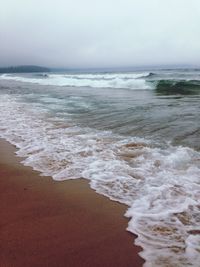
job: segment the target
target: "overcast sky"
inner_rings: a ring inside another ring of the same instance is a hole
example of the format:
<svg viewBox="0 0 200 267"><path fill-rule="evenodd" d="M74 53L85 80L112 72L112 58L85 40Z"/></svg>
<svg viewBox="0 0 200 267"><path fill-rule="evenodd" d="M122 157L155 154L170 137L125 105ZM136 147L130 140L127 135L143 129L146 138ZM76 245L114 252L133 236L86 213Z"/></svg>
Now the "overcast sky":
<svg viewBox="0 0 200 267"><path fill-rule="evenodd" d="M116 67L167 64L189 64L200 65L200 0L0 0L0 66L9 65L34 64L55 67Z"/></svg>

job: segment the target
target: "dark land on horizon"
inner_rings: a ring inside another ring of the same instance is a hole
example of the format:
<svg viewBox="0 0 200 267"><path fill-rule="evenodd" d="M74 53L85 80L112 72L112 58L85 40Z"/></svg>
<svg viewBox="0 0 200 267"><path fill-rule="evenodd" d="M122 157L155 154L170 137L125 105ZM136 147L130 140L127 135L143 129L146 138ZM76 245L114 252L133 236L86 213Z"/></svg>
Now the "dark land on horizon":
<svg viewBox="0 0 200 267"><path fill-rule="evenodd" d="M192 69L198 71L200 67L188 65L171 65L145 66L141 66L135 67L137 66L127 67L111 67L97 68L99 67L93 68L86 67L84 68L79 68L59 67L46 67L35 65L20 65L18 66L0 67L0 74L9 73L19 73L50 72L82 72L111 72L132 71L137 71L141 70L146 71L151 70L165 70L178 69L176 70Z"/></svg>
<svg viewBox="0 0 200 267"><path fill-rule="evenodd" d="M22 66L16 66L6 67L0 68L0 73L23 73L40 72L50 72L50 69L46 67L37 66L31 65L26 65Z"/></svg>

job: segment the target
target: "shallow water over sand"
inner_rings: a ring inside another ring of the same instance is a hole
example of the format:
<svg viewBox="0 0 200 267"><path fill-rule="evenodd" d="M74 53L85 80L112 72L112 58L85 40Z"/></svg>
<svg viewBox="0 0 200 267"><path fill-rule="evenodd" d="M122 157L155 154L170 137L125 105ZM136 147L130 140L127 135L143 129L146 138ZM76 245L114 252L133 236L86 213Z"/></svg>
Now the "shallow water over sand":
<svg viewBox="0 0 200 267"><path fill-rule="evenodd" d="M199 94L162 94L152 89L143 88L136 90L113 88L98 88L57 86L2 80L0 92L0 135L17 146L19 155L25 157L24 164L31 166L45 175L51 175L55 180L74 179L82 177L89 180L92 188L111 199L127 204L128 208L126 215L131 218L129 223L128 230L138 235L137 244L143 247L142 257L146 260L145 266L197 266L200 261L200 230L199 226L200 218L200 155L199 151L200 129L199 117L200 113Z"/></svg>

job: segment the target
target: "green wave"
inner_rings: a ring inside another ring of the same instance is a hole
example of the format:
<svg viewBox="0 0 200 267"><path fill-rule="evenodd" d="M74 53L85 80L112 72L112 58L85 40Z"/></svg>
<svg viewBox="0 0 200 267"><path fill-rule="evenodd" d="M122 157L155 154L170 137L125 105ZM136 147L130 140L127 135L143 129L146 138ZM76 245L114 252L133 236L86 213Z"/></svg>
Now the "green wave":
<svg viewBox="0 0 200 267"><path fill-rule="evenodd" d="M164 94L200 94L200 81L196 80L159 80L156 85L156 89L157 93Z"/></svg>

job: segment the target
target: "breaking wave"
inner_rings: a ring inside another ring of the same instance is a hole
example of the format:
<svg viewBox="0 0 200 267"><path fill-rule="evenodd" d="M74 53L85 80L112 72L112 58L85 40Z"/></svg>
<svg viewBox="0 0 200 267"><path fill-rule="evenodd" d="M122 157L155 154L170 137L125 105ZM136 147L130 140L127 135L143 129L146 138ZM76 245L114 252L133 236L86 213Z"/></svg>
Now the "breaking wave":
<svg viewBox="0 0 200 267"><path fill-rule="evenodd" d="M150 73L123 73L125 74L119 73L110 73L108 74L50 74L49 73L47 77L44 73L42 77L38 76L36 77L16 76L7 74L1 75L1 79L13 80L22 82L26 82L35 83L43 85L69 86L78 87L84 87L107 88L113 88L136 89L150 89L153 87L145 79L145 77L149 77Z"/></svg>
<svg viewBox="0 0 200 267"><path fill-rule="evenodd" d="M162 74L150 72L142 72L140 73L109 73L75 74L48 74L42 73L38 74L26 75L18 76L20 75L5 74L1 75L0 78L6 80L12 80L22 82L34 83L42 85L68 86L71 87L82 87L105 88L111 88L126 89L139 90L154 89L157 93L162 94L200 94L200 81L199 77L195 74L196 76L187 74L189 78L184 80L183 77L186 74L180 73L173 75L168 73Z"/></svg>

